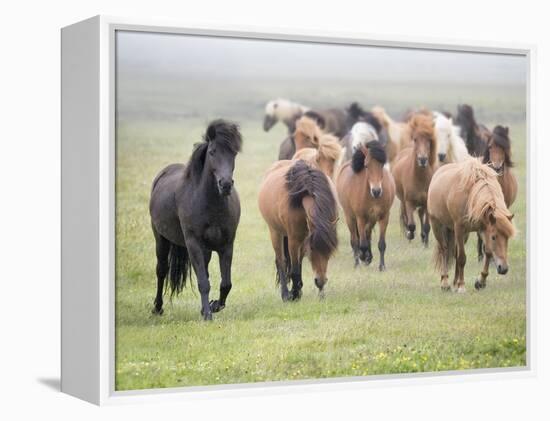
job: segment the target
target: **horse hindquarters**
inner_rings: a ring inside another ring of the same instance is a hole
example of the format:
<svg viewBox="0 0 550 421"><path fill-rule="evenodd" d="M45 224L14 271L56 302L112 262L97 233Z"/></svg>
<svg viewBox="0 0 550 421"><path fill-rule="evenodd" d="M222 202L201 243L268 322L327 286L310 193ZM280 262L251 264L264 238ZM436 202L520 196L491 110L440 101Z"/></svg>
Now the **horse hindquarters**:
<svg viewBox="0 0 550 421"><path fill-rule="evenodd" d="M185 247L174 244L158 233L154 227L153 228L156 244L156 250L157 264L156 268L157 284L157 291L154 303L153 314L157 314L161 315L163 311L162 307L163 303L164 283L167 277L169 277L171 296L179 294L185 285L189 268L189 259L187 251Z"/></svg>

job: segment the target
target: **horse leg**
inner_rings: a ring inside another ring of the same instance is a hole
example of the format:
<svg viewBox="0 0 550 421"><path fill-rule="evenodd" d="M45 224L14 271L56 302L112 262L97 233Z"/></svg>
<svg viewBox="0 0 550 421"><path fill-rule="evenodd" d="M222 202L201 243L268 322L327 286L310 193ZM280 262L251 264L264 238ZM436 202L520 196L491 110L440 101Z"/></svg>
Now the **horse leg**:
<svg viewBox="0 0 550 421"><path fill-rule="evenodd" d="M477 236L477 245L478 261L482 261L484 257L484 250L483 241L478 231Z"/></svg>
<svg viewBox="0 0 550 421"><path fill-rule="evenodd" d="M421 240L425 247L428 247L428 244L430 228L428 213L427 214L426 208L422 207L418 208L418 213L421 225Z"/></svg>
<svg viewBox="0 0 550 421"><path fill-rule="evenodd" d="M365 263L367 266L372 262L373 256L371 247L372 241L371 242L372 235L372 231L375 223L370 221L367 221L365 228L365 233L367 248L366 254Z"/></svg>
<svg viewBox="0 0 550 421"><path fill-rule="evenodd" d="M212 312L210 306L209 300L210 284L208 276L208 271L206 266L205 251L196 238L189 232L184 232L186 245L191 263L197 277L198 288L201 295L201 313L205 321L206 320L212 320Z"/></svg>
<svg viewBox="0 0 550 421"><path fill-rule="evenodd" d="M380 255L379 271L384 271L386 267L385 266L385 256L386 244L385 240L386 230L388 225L389 219L389 209L381 220L380 218L379 225L380 232L379 235L378 248Z"/></svg>
<svg viewBox="0 0 550 421"><path fill-rule="evenodd" d="M356 219L352 216L348 216L346 213L346 223L350 232L350 242L352 249L354 257L354 265L356 268L359 264L359 236Z"/></svg>
<svg viewBox="0 0 550 421"><path fill-rule="evenodd" d="M225 305L226 299L232 287L231 278L231 272L233 249L233 245L231 244L222 251L218 253L221 278L220 287L220 295L218 300L213 300L209 302L210 308L213 313L218 312L224 309ZM207 267L207 274L208 272L208 265Z"/></svg>
<svg viewBox="0 0 550 421"><path fill-rule="evenodd" d="M449 253L448 249L449 245L447 242L446 233L445 234L446 228L437 221L432 221L433 225L433 230L434 236L437 242L437 260L439 264L441 272L440 286L442 291L450 291L450 286L448 282L448 273Z"/></svg>
<svg viewBox="0 0 550 421"><path fill-rule="evenodd" d="M367 235L367 220L363 217L358 217L357 220L357 227L359 234L359 259L367 264L369 264L372 260L372 255L370 243L370 231Z"/></svg>
<svg viewBox="0 0 550 421"><path fill-rule="evenodd" d="M170 243L167 239L163 237L153 228L154 235L156 243L156 251L157 263L156 267L157 285L157 291L152 312L154 314L163 315L163 298L164 282L169 270L169 266L168 262L170 247Z"/></svg>
<svg viewBox="0 0 550 421"><path fill-rule="evenodd" d="M275 262L277 273L277 280L280 285L281 291L281 297L283 301L289 301L288 280L288 263L290 257L287 259L286 255L288 251L288 240L285 241L286 238L274 230L270 229L270 233L272 244L275 254Z"/></svg>
<svg viewBox="0 0 550 421"><path fill-rule="evenodd" d="M406 238L409 240L413 240L415 236L415 231L416 227L414 219L414 206L411 202L407 201L405 201L405 225L407 230L406 233Z"/></svg>
<svg viewBox="0 0 550 421"><path fill-rule="evenodd" d="M288 237L289 241L288 242L290 258L290 276L292 281L291 300L295 301L300 299L302 294L302 286L303 286L301 270L301 244L290 236Z"/></svg>
<svg viewBox="0 0 550 421"><path fill-rule="evenodd" d="M486 287L486 280L488 276L489 267L491 259L492 259L492 255L485 253L483 259L484 257L484 262L482 270L478 279L477 278L474 285L476 290L478 290L482 289Z"/></svg>
<svg viewBox="0 0 550 421"><path fill-rule="evenodd" d="M467 292L465 291L464 274L464 269L466 262L466 256L464 248L464 232L463 227L456 223L454 227L456 246L455 280L456 292L461 293Z"/></svg>

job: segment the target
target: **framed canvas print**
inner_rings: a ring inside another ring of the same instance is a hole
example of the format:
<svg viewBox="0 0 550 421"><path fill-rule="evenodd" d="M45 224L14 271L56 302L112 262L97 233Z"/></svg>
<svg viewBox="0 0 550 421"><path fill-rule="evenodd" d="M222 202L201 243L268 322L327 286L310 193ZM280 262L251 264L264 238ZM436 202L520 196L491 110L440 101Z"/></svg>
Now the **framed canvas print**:
<svg viewBox="0 0 550 421"><path fill-rule="evenodd" d="M62 391L95 403L249 393L371 386L374 379L385 382L423 382L446 378L513 377L533 373L530 256L534 210L530 174L535 164L530 114L532 47L390 39L354 34L323 34L230 27L210 27L96 17L62 29Z"/></svg>

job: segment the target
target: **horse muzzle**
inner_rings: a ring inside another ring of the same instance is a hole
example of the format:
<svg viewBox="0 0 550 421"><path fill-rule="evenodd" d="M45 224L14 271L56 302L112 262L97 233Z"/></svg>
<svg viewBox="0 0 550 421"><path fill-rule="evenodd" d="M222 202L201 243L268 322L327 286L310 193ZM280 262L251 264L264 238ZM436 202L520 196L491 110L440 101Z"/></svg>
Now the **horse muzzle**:
<svg viewBox="0 0 550 421"><path fill-rule="evenodd" d="M444 162L446 158L446 154L444 153L439 153L438 156L440 162Z"/></svg>
<svg viewBox="0 0 550 421"><path fill-rule="evenodd" d="M428 164L428 158L426 157L419 157L417 160L419 167L424 168L426 168Z"/></svg>
<svg viewBox="0 0 550 421"><path fill-rule="evenodd" d="M220 195L225 196L229 196L231 193L234 182L233 180L219 180L218 183L218 188Z"/></svg>
<svg viewBox="0 0 550 421"><path fill-rule="evenodd" d="M372 197L376 199L382 196L382 188L378 187L376 188L371 188L370 192L371 192Z"/></svg>
<svg viewBox="0 0 550 421"><path fill-rule="evenodd" d="M497 263L497 271L499 275L505 275L508 271L508 265L503 263L499 263L498 265Z"/></svg>
<svg viewBox="0 0 550 421"><path fill-rule="evenodd" d="M268 115L266 115L263 122L263 127L264 131L268 131L274 126L277 121L275 118Z"/></svg>

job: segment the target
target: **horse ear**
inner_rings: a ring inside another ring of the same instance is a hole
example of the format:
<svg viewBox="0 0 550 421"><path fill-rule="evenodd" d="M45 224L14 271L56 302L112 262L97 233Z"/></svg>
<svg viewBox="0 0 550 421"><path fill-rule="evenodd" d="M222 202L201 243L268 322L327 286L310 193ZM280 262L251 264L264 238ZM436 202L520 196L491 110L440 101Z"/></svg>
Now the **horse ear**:
<svg viewBox="0 0 550 421"><path fill-rule="evenodd" d="M511 215L507 216L508 220L511 221L512 221L512 220L515 215L513 214L509 214Z"/></svg>

